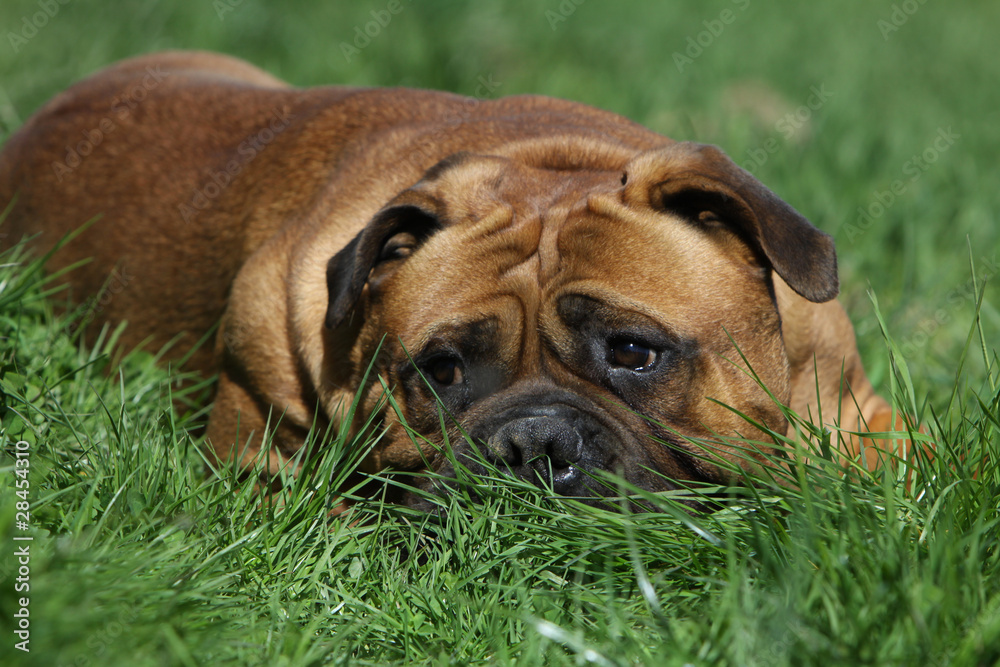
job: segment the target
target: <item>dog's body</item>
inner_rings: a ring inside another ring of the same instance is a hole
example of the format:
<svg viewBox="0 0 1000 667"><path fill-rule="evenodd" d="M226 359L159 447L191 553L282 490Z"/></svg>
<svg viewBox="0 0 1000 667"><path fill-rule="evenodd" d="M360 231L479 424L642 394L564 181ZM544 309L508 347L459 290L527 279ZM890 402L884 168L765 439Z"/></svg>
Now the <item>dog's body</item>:
<svg viewBox="0 0 1000 667"><path fill-rule="evenodd" d="M102 302L98 322L128 320L124 343L157 347L181 335L180 354L222 320L216 339L193 356L193 367L220 375L207 435L223 460L238 446L244 464L258 452L266 422L281 415L271 469L301 446L310 427L338 422L357 396L359 420L376 408L388 386L409 426L433 443L443 441L436 394L458 423L497 460L522 476L543 478L563 493L593 494L584 472L614 470L646 489L670 488L669 479L724 480L726 475L684 439L761 435L719 401L780 432L788 427L781 412L746 370L747 363L781 403L849 429L879 431L891 426L891 411L864 376L849 319L834 298L838 289L833 242L713 147L672 141L615 115L578 104L537 96L481 101L443 93L401 89L293 88L238 60L206 53L167 53L127 60L75 85L33 116L0 153L0 205L17 197L7 225L15 238L40 232L39 247L47 248L95 215L101 219L53 256L51 268L94 257L68 274L75 299L97 295L115 270L122 286ZM383 409L382 423L390 429L366 461L367 470L432 468L448 473L450 463L430 445L418 451L393 410ZM459 436L450 438L460 459L468 446ZM744 456L723 447L720 455L736 462ZM381 344L381 352L367 380L364 372Z"/></svg>

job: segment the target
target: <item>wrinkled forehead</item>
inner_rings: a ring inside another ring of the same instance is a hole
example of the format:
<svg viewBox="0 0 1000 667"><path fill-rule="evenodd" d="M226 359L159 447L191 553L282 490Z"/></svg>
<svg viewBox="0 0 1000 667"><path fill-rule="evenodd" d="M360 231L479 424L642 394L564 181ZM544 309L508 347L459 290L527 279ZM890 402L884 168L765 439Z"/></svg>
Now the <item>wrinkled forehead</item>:
<svg viewBox="0 0 1000 667"><path fill-rule="evenodd" d="M727 313L745 313L747 296L766 295L765 271L752 259L752 254L733 234L721 228L704 228L674 213L626 206L618 196L600 193L589 196L586 209L566 219L558 236L557 250L560 270L550 286L550 292L557 296L566 293L584 294L622 309L634 310L658 320L686 323L693 328L715 323Z"/></svg>
<svg viewBox="0 0 1000 667"><path fill-rule="evenodd" d="M546 211L570 210L586 205L587 198L592 194L601 192L610 193L621 189L622 167L614 162L602 168L584 169L557 169L531 166L505 157L459 153L443 161L427 172L419 187L435 198L442 206L450 226L474 224L497 210L508 209L514 214L506 221L505 230L514 230Z"/></svg>
<svg viewBox="0 0 1000 667"><path fill-rule="evenodd" d="M390 324L396 331L422 337L474 320L492 320L509 332L540 325L539 319L554 315L560 297L572 294L586 295L618 309L631 310L687 330L691 336L704 336L703 327L721 330L721 320L745 314L747 293L767 296L761 272L732 252L733 235L708 233L674 214L625 205L621 171L564 171L528 168L506 160L476 158L475 162L447 170L436 178L435 196L443 203L446 223L413 254L394 279L390 298L400 302L385 309L398 321Z"/></svg>

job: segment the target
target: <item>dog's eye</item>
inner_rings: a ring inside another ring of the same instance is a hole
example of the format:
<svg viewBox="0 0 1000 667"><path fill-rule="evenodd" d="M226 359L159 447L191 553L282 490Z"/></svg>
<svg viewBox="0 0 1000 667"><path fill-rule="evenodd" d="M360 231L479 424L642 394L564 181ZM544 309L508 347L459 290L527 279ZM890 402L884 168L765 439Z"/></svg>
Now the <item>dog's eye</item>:
<svg viewBox="0 0 1000 667"><path fill-rule="evenodd" d="M658 353L653 349L641 343L629 340L612 340L610 346L610 364L636 371L649 371L657 361Z"/></svg>
<svg viewBox="0 0 1000 667"><path fill-rule="evenodd" d="M437 383L443 386L451 386L461 384L464 380L464 376L460 362L456 359L448 357L444 357L431 361L427 368L427 371L431 378Z"/></svg>
<svg viewBox="0 0 1000 667"><path fill-rule="evenodd" d="M409 232L400 232L389 238L383 245L378 261L386 261L396 259L401 259L409 256L413 251L417 244L417 239L415 235Z"/></svg>

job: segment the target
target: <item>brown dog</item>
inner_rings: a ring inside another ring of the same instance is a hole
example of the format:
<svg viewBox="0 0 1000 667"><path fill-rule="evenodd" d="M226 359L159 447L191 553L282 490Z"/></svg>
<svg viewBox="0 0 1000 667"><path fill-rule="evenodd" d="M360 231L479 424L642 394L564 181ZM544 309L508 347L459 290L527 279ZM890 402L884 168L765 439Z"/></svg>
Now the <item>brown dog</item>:
<svg viewBox="0 0 1000 667"><path fill-rule="evenodd" d="M410 89L294 88L239 60L206 53L173 52L135 58L101 71L54 98L8 141L0 158L0 204L15 200L8 224L15 238L36 233L42 250L96 215L100 219L51 258L51 269L94 258L68 275L75 299L97 296L117 270L117 291L102 298L97 322L128 320L124 343L157 347L181 335L178 355L222 320L214 343L195 353L193 367L220 375L207 435L222 460L237 450L244 465L258 453L267 420L278 421L271 470L301 447L312 425L339 425L352 401L358 399L356 431L390 388L399 410L381 407L382 438L365 461L365 470L431 468L450 475L452 465L443 453L439 401L488 456L517 475L574 496L600 494L587 473L613 470L644 489L668 489L672 480L725 481L730 476L686 438L765 437L722 403L781 433L788 427L782 412L748 373L748 366L782 404L851 430L885 431L892 423L890 406L873 392L857 354L852 326L837 301L838 281L833 241L713 146L673 141L608 112L552 98L523 96L487 101ZM452 424L448 439L458 460L467 461L470 445ZM744 466L746 455L720 443L718 456ZM401 416L422 439L419 449L400 423ZM849 439L844 455L855 457L858 439Z"/></svg>

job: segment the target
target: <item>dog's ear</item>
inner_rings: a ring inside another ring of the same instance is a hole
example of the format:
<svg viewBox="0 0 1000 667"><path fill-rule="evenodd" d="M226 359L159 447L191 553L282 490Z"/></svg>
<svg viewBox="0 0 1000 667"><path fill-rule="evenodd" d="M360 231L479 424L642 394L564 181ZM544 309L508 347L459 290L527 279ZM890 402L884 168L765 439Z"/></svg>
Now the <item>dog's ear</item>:
<svg viewBox="0 0 1000 667"><path fill-rule="evenodd" d="M806 219L746 171L739 167L717 147L689 142L678 142L663 148L642 154L627 164L623 178L625 201L646 203L655 209L676 212L696 222L707 217L715 218L731 227L768 261L773 269L795 292L812 302L821 303L835 298L839 290L836 255L832 238L816 228Z"/></svg>
<svg viewBox="0 0 1000 667"><path fill-rule="evenodd" d="M432 234L441 227L438 202L420 191L412 189L403 192L376 214L363 230L329 260L327 267L328 305L325 321L327 328L335 328L347 318L360 297L366 285L373 289L395 271L404 260Z"/></svg>

